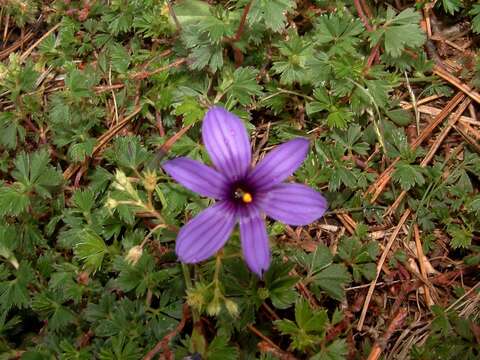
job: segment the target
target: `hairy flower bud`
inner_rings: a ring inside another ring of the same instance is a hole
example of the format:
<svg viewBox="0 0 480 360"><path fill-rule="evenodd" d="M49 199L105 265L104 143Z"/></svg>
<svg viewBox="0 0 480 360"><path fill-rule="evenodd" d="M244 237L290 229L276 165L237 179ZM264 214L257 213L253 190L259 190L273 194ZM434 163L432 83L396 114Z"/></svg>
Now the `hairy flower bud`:
<svg viewBox="0 0 480 360"><path fill-rule="evenodd" d="M237 303L229 299L225 299L224 302L226 308L229 313L232 317L236 317L238 315L238 311L239 312Z"/></svg>
<svg viewBox="0 0 480 360"><path fill-rule="evenodd" d="M118 201L112 198L108 198L105 205L109 210L114 210L118 205Z"/></svg>
<svg viewBox="0 0 480 360"><path fill-rule="evenodd" d="M220 313L221 309L221 305L218 297L214 297L212 301L208 305L206 310L208 315L212 316L216 316Z"/></svg>
<svg viewBox="0 0 480 360"><path fill-rule="evenodd" d="M266 288L259 288L258 291L258 296L263 300L267 299L270 295L269 290Z"/></svg>
<svg viewBox="0 0 480 360"><path fill-rule="evenodd" d="M198 287L187 291L187 302L189 306L198 310L202 309L202 308L205 304L204 290L206 290L202 287Z"/></svg>
<svg viewBox="0 0 480 360"><path fill-rule="evenodd" d="M130 181L127 177L125 173L119 170L118 169L115 175L115 181L112 185L118 190L123 191L127 193L131 196L138 199L138 195L132 185Z"/></svg>
<svg viewBox="0 0 480 360"><path fill-rule="evenodd" d="M149 192L153 192L155 190L157 183L157 175L155 171L153 170L148 170L144 172L143 183L144 188Z"/></svg>
<svg viewBox="0 0 480 360"><path fill-rule="evenodd" d="M136 265L136 264L139 260L141 257L143 253L143 250L141 246L139 245L135 246L133 246L129 251L125 258L128 263L132 265Z"/></svg>

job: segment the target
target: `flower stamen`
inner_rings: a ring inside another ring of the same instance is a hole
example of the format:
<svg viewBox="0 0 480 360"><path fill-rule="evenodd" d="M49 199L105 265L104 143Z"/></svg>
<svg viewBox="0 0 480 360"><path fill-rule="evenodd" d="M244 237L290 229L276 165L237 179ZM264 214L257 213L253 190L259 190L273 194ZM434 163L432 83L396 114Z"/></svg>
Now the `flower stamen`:
<svg viewBox="0 0 480 360"><path fill-rule="evenodd" d="M245 192L242 197L242 201L245 203L251 203L253 199L251 194L247 192Z"/></svg>
<svg viewBox="0 0 480 360"><path fill-rule="evenodd" d="M237 188L234 193L234 198L243 202L247 204L252 202L253 201L253 197L251 193L247 191L245 191L241 188Z"/></svg>

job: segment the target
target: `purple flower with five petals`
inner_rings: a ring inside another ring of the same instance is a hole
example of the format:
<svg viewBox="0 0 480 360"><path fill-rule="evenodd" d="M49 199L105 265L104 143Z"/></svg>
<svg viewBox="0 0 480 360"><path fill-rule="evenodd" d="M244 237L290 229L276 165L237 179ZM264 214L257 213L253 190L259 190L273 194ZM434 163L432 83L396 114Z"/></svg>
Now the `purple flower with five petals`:
<svg viewBox="0 0 480 360"><path fill-rule="evenodd" d="M306 225L321 217L327 209L327 202L320 193L305 185L296 183L281 183L301 165L307 155L309 144L307 139L297 138L278 146L264 157L255 167L251 168L251 148L247 131L240 119L231 113L220 107L213 107L207 112L202 125L203 142L215 168L210 167L189 158L183 157L168 161L163 165L164 170L178 182L190 190L207 197L211 197L217 200L214 205L204 210L181 228L176 241L176 254L183 263L197 263L210 257L222 248L230 236L237 221L239 221L241 242L245 261L250 269L262 278L270 263L270 252L267 233L263 214L290 225Z"/></svg>

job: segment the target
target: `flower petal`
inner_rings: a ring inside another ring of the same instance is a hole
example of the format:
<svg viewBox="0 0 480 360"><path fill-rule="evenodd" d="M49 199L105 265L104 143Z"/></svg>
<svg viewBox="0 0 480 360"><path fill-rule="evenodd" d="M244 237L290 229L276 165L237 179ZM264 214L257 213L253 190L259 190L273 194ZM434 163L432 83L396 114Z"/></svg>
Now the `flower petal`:
<svg viewBox="0 0 480 360"><path fill-rule="evenodd" d="M293 173L302 163L307 156L309 141L304 138L297 138L280 145L266 155L258 164L248 176L248 180L257 191L261 191L266 190L280 183Z"/></svg>
<svg viewBox="0 0 480 360"><path fill-rule="evenodd" d="M230 179L234 181L243 178L246 174L249 168L251 161L251 148L247 132L245 126L238 117L222 108L218 107L213 107L207 113L204 119L202 127L202 133L203 141L213 163L217 169Z"/></svg>
<svg viewBox="0 0 480 360"><path fill-rule="evenodd" d="M305 185L295 184L279 184L262 194L257 194L256 199L256 204L269 216L274 219L290 225L306 225L322 217L328 207L327 201L320 193Z"/></svg>
<svg viewBox="0 0 480 360"><path fill-rule="evenodd" d="M270 264L270 252L267 232L266 230L265 223L258 210L252 206L247 207L243 207L239 209L239 214L240 232L242 248L245 260L249 268L260 277L263 277L264 272L267 270Z"/></svg>
<svg viewBox="0 0 480 360"><path fill-rule="evenodd" d="M166 162L163 164L163 168L168 174L185 187L203 196L212 197L216 199L224 199L227 195L229 183L225 176L213 169L195 160L184 157L180 157Z"/></svg>
<svg viewBox="0 0 480 360"><path fill-rule="evenodd" d="M226 201L221 201L204 210L182 227L177 237L176 244L176 252L179 259L185 263L196 263L204 260L215 254L227 241L235 225L237 212L234 204Z"/></svg>

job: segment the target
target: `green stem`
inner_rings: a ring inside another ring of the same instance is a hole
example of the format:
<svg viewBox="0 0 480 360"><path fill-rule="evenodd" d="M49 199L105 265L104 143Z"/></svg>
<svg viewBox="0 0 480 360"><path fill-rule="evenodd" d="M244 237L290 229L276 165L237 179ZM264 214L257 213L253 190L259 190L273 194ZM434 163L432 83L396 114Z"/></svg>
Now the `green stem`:
<svg viewBox="0 0 480 360"><path fill-rule="evenodd" d="M213 282L214 282L216 288L219 282L219 276L221 265L221 260L223 255L223 251L219 251L216 256L216 260L214 276Z"/></svg>
<svg viewBox="0 0 480 360"><path fill-rule="evenodd" d="M187 264L183 263L181 263L182 271L184 276L185 284L187 291L192 289L193 288L193 284L190 276L190 272ZM198 314L197 310L192 307L191 308L192 316L194 323L197 323L200 319L199 312Z"/></svg>

